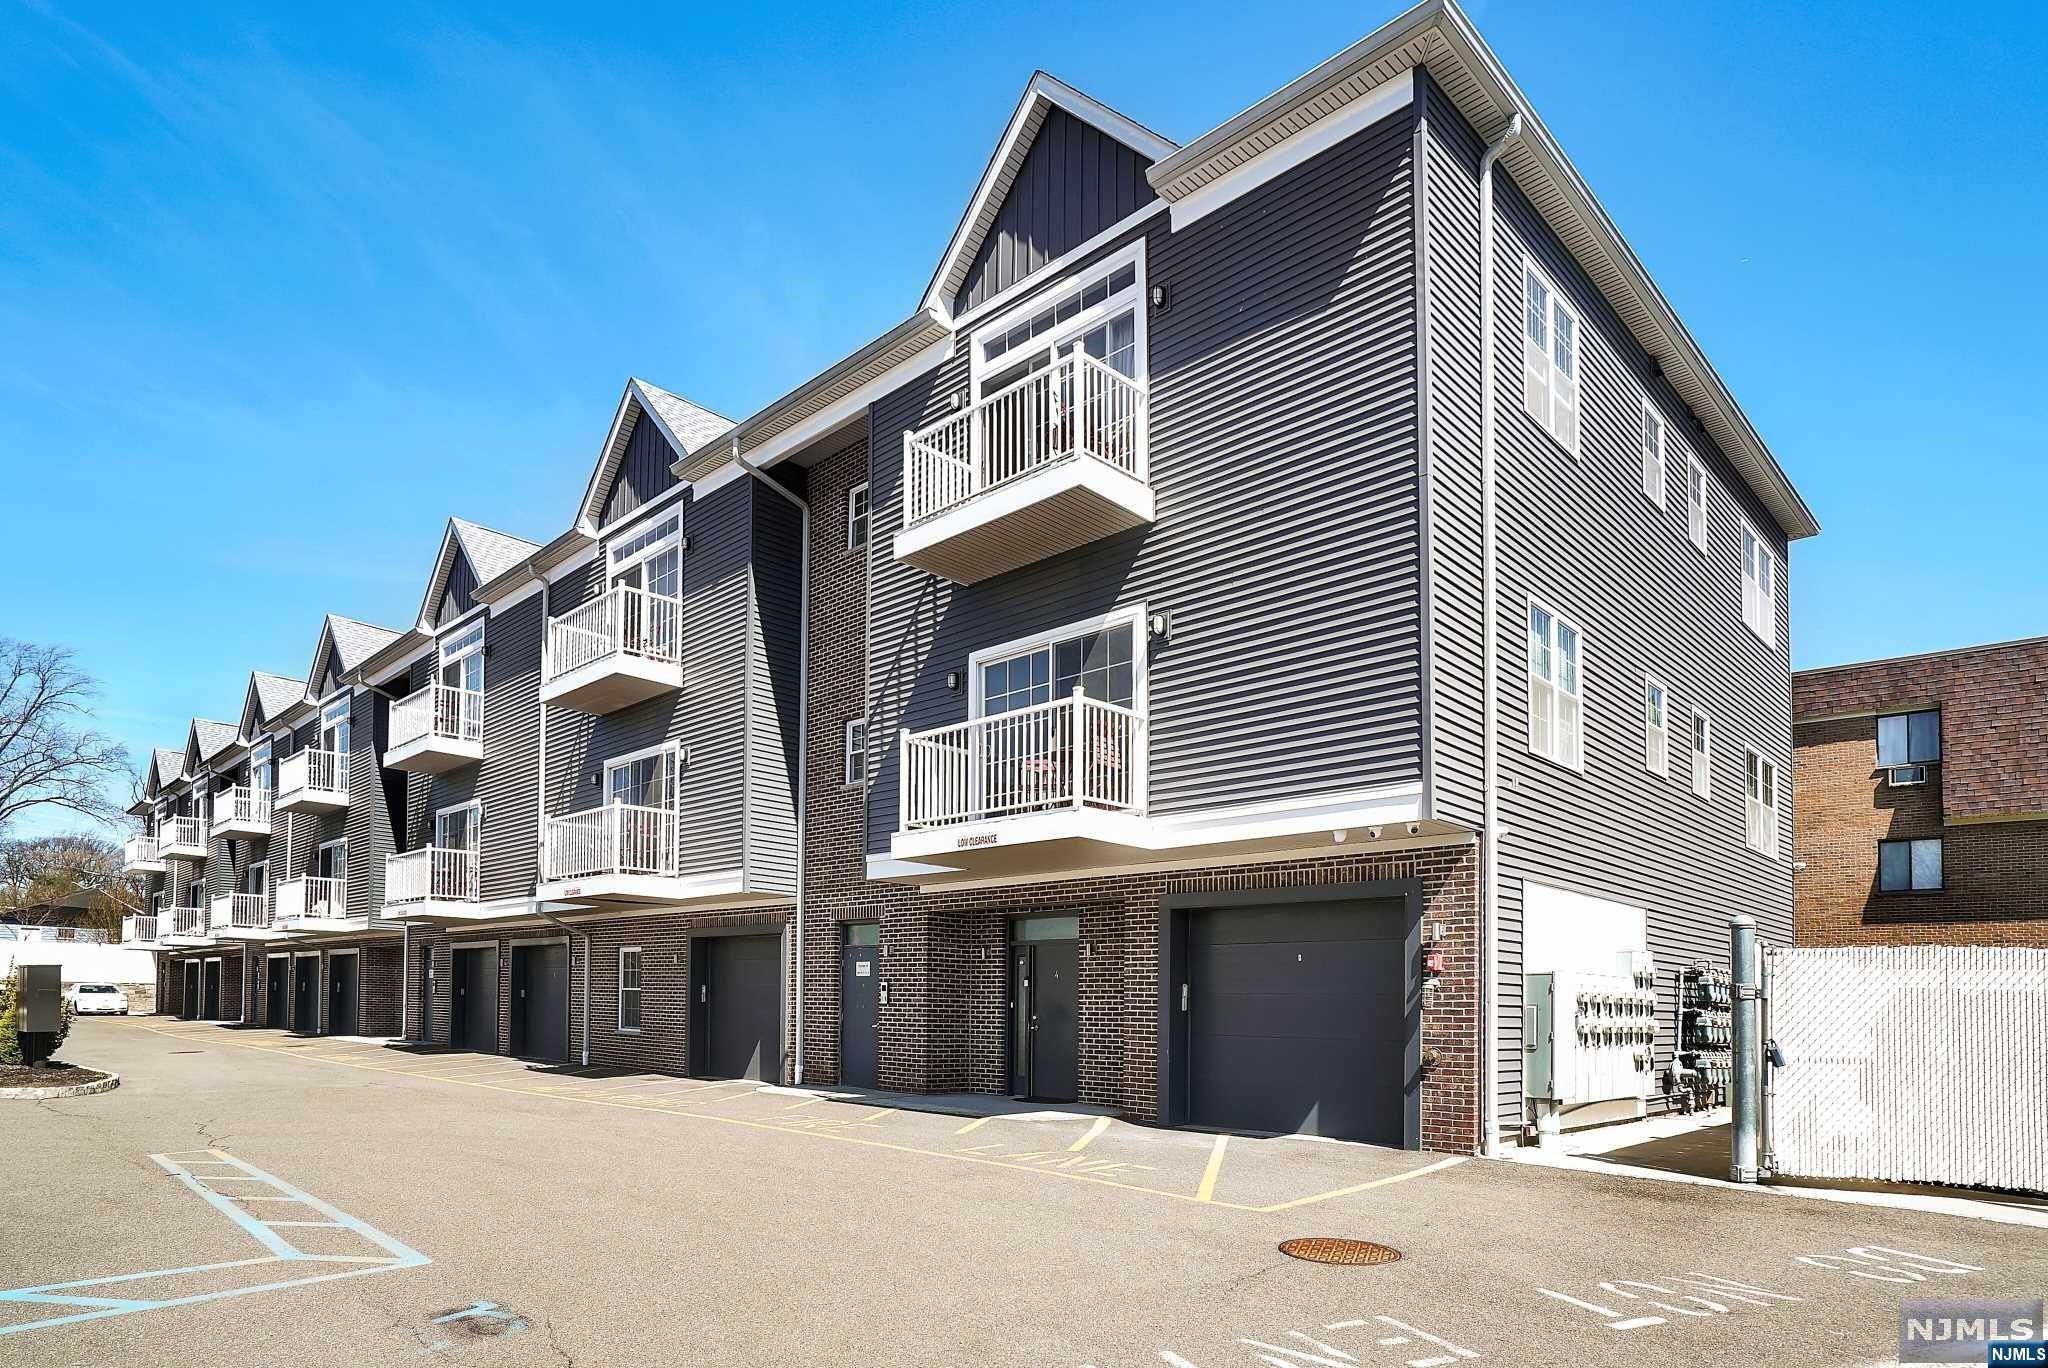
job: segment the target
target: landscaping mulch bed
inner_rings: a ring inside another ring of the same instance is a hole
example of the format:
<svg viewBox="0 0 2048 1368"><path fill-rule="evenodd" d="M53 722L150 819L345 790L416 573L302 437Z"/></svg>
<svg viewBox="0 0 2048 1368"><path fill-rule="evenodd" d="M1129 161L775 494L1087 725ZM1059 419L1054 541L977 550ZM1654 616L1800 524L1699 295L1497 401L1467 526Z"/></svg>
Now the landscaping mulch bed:
<svg viewBox="0 0 2048 1368"><path fill-rule="evenodd" d="M36 1067L0 1065L0 1089L13 1088L72 1087L95 1082L108 1076L102 1072L70 1065L57 1061L51 1061Z"/></svg>

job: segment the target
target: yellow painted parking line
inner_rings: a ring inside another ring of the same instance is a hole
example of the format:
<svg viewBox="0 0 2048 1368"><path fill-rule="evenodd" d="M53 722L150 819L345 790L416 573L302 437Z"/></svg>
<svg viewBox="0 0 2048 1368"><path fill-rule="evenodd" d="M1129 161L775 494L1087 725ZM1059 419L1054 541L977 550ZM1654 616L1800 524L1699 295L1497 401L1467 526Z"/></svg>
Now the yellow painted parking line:
<svg viewBox="0 0 2048 1368"><path fill-rule="evenodd" d="M675 1081L673 1077L663 1076L636 1079L635 1081L616 1088L608 1089L598 1095L611 1096L629 1092L635 1089L657 1085L665 1085Z"/></svg>
<svg viewBox="0 0 2048 1368"><path fill-rule="evenodd" d="M887 1117L898 1113L899 1109L893 1108L883 1108L864 1120L852 1124L861 1125L874 1125Z"/></svg>
<svg viewBox="0 0 2048 1368"><path fill-rule="evenodd" d="M1213 1203L1213 1195L1222 1167L1229 1135L1220 1133L1216 1138L1195 1197L1196 1202Z"/></svg>
<svg viewBox="0 0 2048 1368"><path fill-rule="evenodd" d="M1435 1162L1414 1169L1322 1193L1272 1204L1254 1209L1263 1213L1283 1211L1371 1190L1443 1170L1464 1162L1466 1156L1449 1156Z"/></svg>
<svg viewBox="0 0 2048 1368"><path fill-rule="evenodd" d="M781 1110L792 1111L816 1105L824 1099L813 1097L786 1106Z"/></svg>
<svg viewBox="0 0 2048 1368"><path fill-rule="evenodd" d="M1079 1152L1083 1150L1109 1126L1111 1118L1107 1116L1099 1116L1092 1124L1085 1133L1069 1147L1069 1152Z"/></svg>
<svg viewBox="0 0 2048 1368"><path fill-rule="evenodd" d="M956 1130L955 1135L963 1135L971 1133L995 1119L993 1115L989 1115L970 1121Z"/></svg>

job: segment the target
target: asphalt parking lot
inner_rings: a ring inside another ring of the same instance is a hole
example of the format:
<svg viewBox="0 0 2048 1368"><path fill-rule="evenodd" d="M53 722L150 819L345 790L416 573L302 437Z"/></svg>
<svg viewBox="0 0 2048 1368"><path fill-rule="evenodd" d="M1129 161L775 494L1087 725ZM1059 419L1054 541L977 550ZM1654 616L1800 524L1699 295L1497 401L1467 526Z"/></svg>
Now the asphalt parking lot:
<svg viewBox="0 0 2048 1368"><path fill-rule="evenodd" d="M376 1046L142 1018L78 1023L66 1057L124 1075L116 1092L0 1111L10 1181L0 1188L0 1362L28 1364L662 1364L1308 1365L1753 1363L1865 1365L1894 1358L1901 1298L2039 1297L2048 1285L2048 1238L2026 1227L1346 1145L1158 1131L1093 1117L967 1119L729 1083L541 1069L494 1057L409 1054ZM1400 1261L1357 1269L1300 1263L1274 1247L1300 1235L1366 1238L1400 1249Z"/></svg>

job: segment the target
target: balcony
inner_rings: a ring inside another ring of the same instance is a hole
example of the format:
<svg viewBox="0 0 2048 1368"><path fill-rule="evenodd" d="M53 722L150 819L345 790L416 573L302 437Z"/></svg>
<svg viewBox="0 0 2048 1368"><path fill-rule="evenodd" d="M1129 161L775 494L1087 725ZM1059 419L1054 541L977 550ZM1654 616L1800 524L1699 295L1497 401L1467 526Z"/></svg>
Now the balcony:
<svg viewBox="0 0 2048 1368"><path fill-rule="evenodd" d="M198 817L172 817L163 820L157 839L157 852L159 860L170 858L204 860L208 854L206 826Z"/></svg>
<svg viewBox="0 0 2048 1368"><path fill-rule="evenodd" d="M213 804L212 835L224 838L248 838L269 837L271 826L272 795L268 789L245 786L237 786L215 794Z"/></svg>
<svg viewBox="0 0 2048 1368"><path fill-rule="evenodd" d="M268 895L257 893L233 893L212 898L210 921L213 933L218 938L234 940L267 940L277 938L282 934L272 926L272 914Z"/></svg>
<svg viewBox="0 0 2048 1368"><path fill-rule="evenodd" d="M1154 521L1156 504L1148 481L1147 386L1084 354L1076 353L904 438L904 527L893 540L896 559L958 583L974 583Z"/></svg>
<svg viewBox="0 0 2048 1368"><path fill-rule="evenodd" d="M340 878L302 877L283 880L277 884L272 924L280 931L313 934L340 934L365 930L369 921L363 916L349 916L346 881Z"/></svg>
<svg viewBox="0 0 2048 1368"><path fill-rule="evenodd" d="M892 838L891 857L901 860L932 860L966 876L999 876L1128 863L1151 840L1146 823L1147 720L1133 709L1085 697L1078 690L1072 697L919 733L901 732L899 747L899 828Z"/></svg>
<svg viewBox="0 0 2048 1368"><path fill-rule="evenodd" d="M475 850L429 848L387 856L385 884L385 917L400 920L473 919L479 915L479 859Z"/></svg>
<svg viewBox="0 0 2048 1368"><path fill-rule="evenodd" d="M286 758L279 765L277 790L272 804L276 811L291 813L322 813L346 810L349 805L348 783L349 777L348 753L309 748Z"/></svg>
<svg viewBox="0 0 2048 1368"><path fill-rule="evenodd" d="M152 948L158 943L158 932L159 918L153 914L135 914L122 917L120 941L121 945L142 948Z"/></svg>
<svg viewBox="0 0 2048 1368"><path fill-rule="evenodd" d="M159 853L158 838L150 835L140 835L129 838L124 844L123 851L122 870L124 874L163 873L166 867Z"/></svg>
<svg viewBox="0 0 2048 1368"><path fill-rule="evenodd" d="M204 946L212 943L209 910L202 906L179 906L172 909L170 931L163 939L165 944L177 946Z"/></svg>
<svg viewBox="0 0 2048 1368"><path fill-rule="evenodd" d="M389 716L389 741L384 760L386 767L414 773L439 774L481 761L483 755L482 692L437 683L429 685L392 705Z"/></svg>
<svg viewBox="0 0 2048 1368"><path fill-rule="evenodd" d="M540 697L543 702L591 714L605 714L658 695L679 690L682 684L680 603L674 598L620 585L548 622Z"/></svg>

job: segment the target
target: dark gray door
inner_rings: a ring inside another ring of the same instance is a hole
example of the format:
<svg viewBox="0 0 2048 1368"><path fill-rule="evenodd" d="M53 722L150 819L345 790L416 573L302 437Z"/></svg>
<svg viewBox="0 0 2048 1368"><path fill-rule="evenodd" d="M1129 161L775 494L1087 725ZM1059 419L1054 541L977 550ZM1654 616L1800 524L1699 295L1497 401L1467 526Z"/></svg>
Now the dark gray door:
<svg viewBox="0 0 2048 1368"><path fill-rule="evenodd" d="M289 960L284 958L274 958L266 960L265 1000L264 1025L281 1028L287 1020L287 983Z"/></svg>
<svg viewBox="0 0 2048 1368"><path fill-rule="evenodd" d="M1012 1092L1020 1096L1046 1101L1073 1101L1078 1095L1078 949L1074 941L1047 941L1014 946L1012 954L1011 1032Z"/></svg>
<svg viewBox="0 0 2048 1368"><path fill-rule="evenodd" d="M319 989L320 959L313 957L294 957L292 964L294 1001L291 1027L296 1033L311 1034L318 1032L320 999Z"/></svg>
<svg viewBox="0 0 2048 1368"><path fill-rule="evenodd" d="M452 963L451 1047L495 1053L498 1047L499 1004L497 954L495 947L455 950Z"/></svg>
<svg viewBox="0 0 2048 1368"><path fill-rule="evenodd" d="M208 1020L219 1020L221 1016L222 965L220 961L208 960L203 963L203 1017Z"/></svg>
<svg viewBox="0 0 2048 1368"><path fill-rule="evenodd" d="M842 950L841 995L840 1083L856 1087L876 1087L878 1077L879 1011L879 947L872 944L846 944Z"/></svg>
<svg viewBox="0 0 2048 1368"><path fill-rule="evenodd" d="M182 964L182 986L181 1017L188 1019L199 1019L201 1008L201 995L199 965L197 961L189 960Z"/></svg>
<svg viewBox="0 0 2048 1368"><path fill-rule="evenodd" d="M513 947L511 973L511 1051L515 1056L553 1062L566 1061L568 1048L567 1031L568 954L565 942L541 945Z"/></svg>
<svg viewBox="0 0 2048 1368"><path fill-rule="evenodd" d="M692 1003L696 1018L694 1072L705 1077L781 1080L781 947L779 935L703 937L693 939L691 948L695 989Z"/></svg>
<svg viewBox="0 0 2048 1368"><path fill-rule="evenodd" d="M1408 1143L1409 1052L1420 1018L1410 987L1407 902L1399 898L1359 902L1312 902L1202 910L1190 914L1187 935L1188 1118L1193 1124L1231 1130L1310 1134L1398 1146Z"/></svg>
<svg viewBox="0 0 2048 1368"><path fill-rule="evenodd" d="M329 978L330 982L327 1033L337 1035L352 1036L358 1034L358 954L330 956Z"/></svg>

